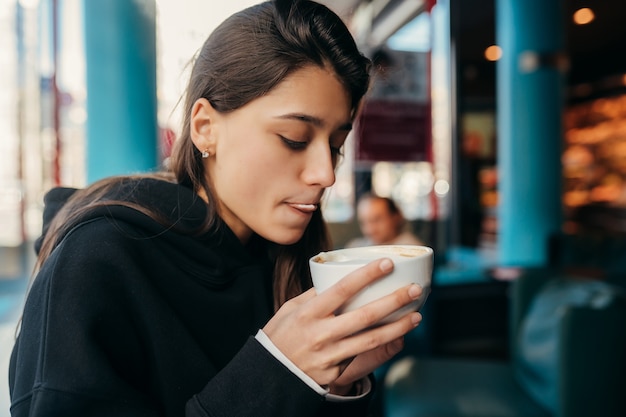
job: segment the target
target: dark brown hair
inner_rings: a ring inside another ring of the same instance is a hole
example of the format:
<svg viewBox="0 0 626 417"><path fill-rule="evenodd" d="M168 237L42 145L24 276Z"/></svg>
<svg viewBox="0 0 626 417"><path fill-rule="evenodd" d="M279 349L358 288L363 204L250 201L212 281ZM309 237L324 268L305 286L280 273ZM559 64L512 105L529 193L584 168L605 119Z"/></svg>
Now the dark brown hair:
<svg viewBox="0 0 626 417"><path fill-rule="evenodd" d="M325 6L312 1L282 0L264 2L232 15L213 31L203 45L194 62L184 101L184 115L181 133L174 146L169 167L172 180L198 191L203 189L208 197L208 212L203 230L208 230L216 225L219 217L217 199L202 162L201 154L191 141L189 127L192 107L199 98L206 98L218 112L231 112L268 93L294 71L312 65L328 68L334 72L351 97L352 113L353 118L369 85L370 61L360 53L348 29L338 16ZM307 258L330 247L329 237L319 209L314 215L299 242L289 246L275 245L272 255L275 260L274 281L274 295L276 307L311 286ZM96 205L119 203L98 199L120 179L114 177L97 183L73 198L51 226L40 256L41 263L59 239L80 217L79 213L92 209ZM149 213L150 207L133 207Z"/></svg>
<svg viewBox="0 0 626 417"><path fill-rule="evenodd" d="M379 200L385 202L389 213L393 215L402 215L402 212L396 203L392 198L380 196L376 194L368 192L363 194L359 197L358 203L367 200Z"/></svg>

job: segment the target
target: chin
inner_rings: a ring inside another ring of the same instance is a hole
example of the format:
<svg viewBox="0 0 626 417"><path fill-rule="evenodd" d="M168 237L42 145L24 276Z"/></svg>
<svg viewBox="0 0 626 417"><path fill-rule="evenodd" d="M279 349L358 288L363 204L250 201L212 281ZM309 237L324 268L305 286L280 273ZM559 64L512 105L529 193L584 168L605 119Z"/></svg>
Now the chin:
<svg viewBox="0 0 626 417"><path fill-rule="evenodd" d="M302 238L302 234L301 233L298 237L281 239L274 239L273 242L274 242L281 245L289 245L296 244Z"/></svg>
<svg viewBox="0 0 626 417"><path fill-rule="evenodd" d="M297 243L302 237L304 233L304 230L289 230L282 232L274 232L262 235L265 239L280 245L291 245Z"/></svg>

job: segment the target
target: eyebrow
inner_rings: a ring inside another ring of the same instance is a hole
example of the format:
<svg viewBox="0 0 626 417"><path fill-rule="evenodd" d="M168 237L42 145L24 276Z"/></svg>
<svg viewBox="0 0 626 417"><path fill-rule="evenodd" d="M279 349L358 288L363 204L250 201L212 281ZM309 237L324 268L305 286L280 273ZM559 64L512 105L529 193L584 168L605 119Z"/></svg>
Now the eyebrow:
<svg viewBox="0 0 626 417"><path fill-rule="evenodd" d="M304 122L315 126L319 128L324 127L325 124L323 120L319 118L314 116L301 113L290 113L276 117L279 119L288 120L295 120ZM352 130L353 126L351 121L340 126L338 130L343 130L348 131Z"/></svg>

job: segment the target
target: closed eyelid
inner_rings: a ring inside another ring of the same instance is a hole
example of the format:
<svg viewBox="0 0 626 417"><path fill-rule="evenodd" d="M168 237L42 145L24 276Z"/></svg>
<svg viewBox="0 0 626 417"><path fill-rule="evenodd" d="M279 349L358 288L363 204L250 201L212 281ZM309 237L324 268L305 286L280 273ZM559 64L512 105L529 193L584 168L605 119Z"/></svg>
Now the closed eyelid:
<svg viewBox="0 0 626 417"><path fill-rule="evenodd" d="M289 147L293 149L305 149L309 142L305 140L293 140L286 137L282 135L278 135L281 140Z"/></svg>

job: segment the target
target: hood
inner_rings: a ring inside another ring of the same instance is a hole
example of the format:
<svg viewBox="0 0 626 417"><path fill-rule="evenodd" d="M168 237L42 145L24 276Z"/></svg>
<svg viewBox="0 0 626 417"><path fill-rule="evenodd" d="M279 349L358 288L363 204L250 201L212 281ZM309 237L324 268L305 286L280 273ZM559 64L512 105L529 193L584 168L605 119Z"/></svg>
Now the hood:
<svg viewBox="0 0 626 417"><path fill-rule="evenodd" d="M220 286L225 285L231 272L250 266L258 267L260 262L269 267L266 251L267 242L255 235L245 246L220 218L213 227L207 231L199 233L206 218L208 204L191 189L165 180L141 177L142 178L124 178L114 184L101 199L109 204L95 207L79 219L79 225L101 217L115 223L117 229L132 237L149 240L181 266L186 272L212 286ZM35 249L38 253L52 220L71 198L80 199L82 194L85 198L85 204L89 204L88 190L79 190L74 188L60 187L51 190L45 195L44 204L42 236L35 241ZM149 215L144 209L148 209L153 215ZM137 207L128 207L129 203ZM154 214L159 216L155 219Z"/></svg>

